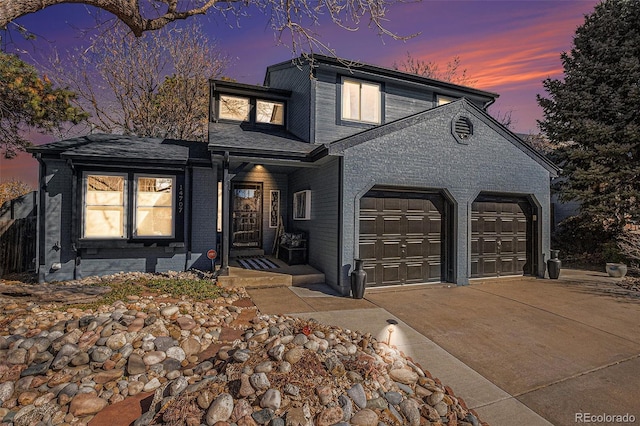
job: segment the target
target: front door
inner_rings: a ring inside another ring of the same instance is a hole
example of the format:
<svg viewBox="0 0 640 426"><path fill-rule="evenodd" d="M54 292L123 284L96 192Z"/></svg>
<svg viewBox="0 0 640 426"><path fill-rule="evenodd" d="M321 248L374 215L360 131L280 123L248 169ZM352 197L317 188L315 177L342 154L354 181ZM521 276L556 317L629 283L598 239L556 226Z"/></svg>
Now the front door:
<svg viewBox="0 0 640 426"><path fill-rule="evenodd" d="M245 183L233 183L232 192L232 246L235 248L260 248L262 245L262 238L261 234L262 226L262 183L243 182Z"/></svg>

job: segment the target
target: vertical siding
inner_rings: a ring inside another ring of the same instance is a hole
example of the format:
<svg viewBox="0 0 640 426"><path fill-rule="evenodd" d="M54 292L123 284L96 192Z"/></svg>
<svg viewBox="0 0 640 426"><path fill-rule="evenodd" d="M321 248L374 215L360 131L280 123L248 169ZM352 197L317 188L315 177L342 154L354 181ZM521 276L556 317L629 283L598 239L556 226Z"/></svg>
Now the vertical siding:
<svg viewBox="0 0 640 426"><path fill-rule="evenodd" d="M211 262L206 256L206 252L210 249L216 249L217 243L217 170L214 169L210 168L193 168L192 177L192 193L193 199L191 205L191 220L190 224L192 237L191 242L191 257L188 263L188 267L203 270L211 270Z"/></svg>
<svg viewBox="0 0 640 426"><path fill-rule="evenodd" d="M280 190L280 211L283 218L283 223L286 224L288 217L288 176L283 173L271 173L266 166L258 167L257 166L249 171L237 174L231 183L250 182L258 182L263 184L262 209L262 247L267 254L271 254L277 229L269 227L270 199L270 190Z"/></svg>
<svg viewBox="0 0 640 426"><path fill-rule="evenodd" d="M301 139L307 142L312 142L310 134L311 94L311 78L309 65L305 65L300 68L292 65L291 67L272 71L269 76L269 87L288 90L292 92L291 98L287 105L287 127L289 131Z"/></svg>
<svg viewBox="0 0 640 426"><path fill-rule="evenodd" d="M327 70L318 70L317 75L315 115L316 119L316 143L328 143L360 132L374 126L361 125L339 122L341 101L338 97L338 90L337 86L340 82L341 77L338 73ZM415 86L403 85L397 82L389 82L379 79L383 92L383 123L387 123L434 107L433 98L435 93L430 89L417 90ZM351 78L358 79L358 77L351 76Z"/></svg>
<svg viewBox="0 0 640 426"><path fill-rule="evenodd" d="M290 220L288 230L294 231L298 230L306 232L308 236L309 252L309 264L325 274L326 283L340 290L338 283L339 276L338 271L339 218L340 206L339 192L340 184L340 163L338 159L334 159L320 168L301 168L291 175L289 197L293 199L292 193L302 190L311 190L311 221ZM292 213L292 204L287 204L287 211Z"/></svg>
<svg viewBox="0 0 640 426"><path fill-rule="evenodd" d="M72 186L73 172L66 162L61 160L46 160L44 200L42 212L44 216L42 224L41 237L44 241L42 245L43 249L42 256L43 262L39 267L40 278L49 281L60 281L73 279L75 259L75 253L72 249L71 230L72 222L71 217L72 207ZM61 263L61 269L55 271L51 268L54 263Z"/></svg>

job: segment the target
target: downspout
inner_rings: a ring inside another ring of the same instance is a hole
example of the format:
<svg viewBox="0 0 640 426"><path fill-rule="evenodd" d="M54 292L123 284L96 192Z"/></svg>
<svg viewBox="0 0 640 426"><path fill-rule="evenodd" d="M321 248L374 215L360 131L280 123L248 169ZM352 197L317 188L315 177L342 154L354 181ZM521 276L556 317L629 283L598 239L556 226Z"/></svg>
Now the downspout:
<svg viewBox="0 0 640 426"><path fill-rule="evenodd" d="M78 271L81 260L77 247L77 231L78 217L77 217L79 209L77 193L77 173L72 161L68 158L67 163L72 172L72 188L71 195L72 215L71 240L72 244L71 248L75 254L73 274L74 280L80 279Z"/></svg>
<svg viewBox="0 0 640 426"><path fill-rule="evenodd" d="M229 235L230 231L230 182L231 178L229 172L229 153L227 150L224 155L223 168L223 183L222 206L222 261L220 273L219 275L228 276L230 244L230 239Z"/></svg>
<svg viewBox="0 0 640 426"><path fill-rule="evenodd" d="M46 173L46 165L42 159L41 154L39 153L35 155L35 157L39 164L39 181L38 194L36 232L37 232L36 249L36 271L39 283L45 283L44 274L44 251L43 247L44 243L44 238L42 234L45 230L44 221L45 214L44 209L45 203L44 203L46 191L45 177Z"/></svg>

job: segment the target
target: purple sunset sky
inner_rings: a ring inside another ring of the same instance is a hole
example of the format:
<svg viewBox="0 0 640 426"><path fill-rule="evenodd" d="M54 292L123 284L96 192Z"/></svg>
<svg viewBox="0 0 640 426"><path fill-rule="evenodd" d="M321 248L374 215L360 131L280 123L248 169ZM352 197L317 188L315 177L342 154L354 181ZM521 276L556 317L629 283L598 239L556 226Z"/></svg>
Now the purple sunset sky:
<svg viewBox="0 0 640 426"><path fill-rule="evenodd" d="M501 0L460 0L438 1L425 0L418 3L395 4L388 11L388 29L401 34L422 33L406 42L378 36L375 31L367 28L366 21L356 33L343 30L323 20L317 31L341 57L386 67L403 60L409 51L416 58L438 62L442 67L457 54L471 79L477 80L475 87L500 94L498 101L490 108L490 112L512 112L512 130L523 133L538 132L536 121L543 115L536 101L536 94L544 94L542 80L548 77L562 78L561 52L569 50L576 27L584 23L584 15L591 13L598 0ZM226 74L240 82L261 85L267 65L291 59L292 53L286 46L279 46L266 17L257 13L239 21L240 27L230 28L228 23L214 12L207 16L196 18L221 50L232 59ZM15 21L37 35L36 41L26 42L14 34L10 34L7 51L27 51L22 57L26 60L46 57L55 47L61 52L82 45L86 39L80 30L93 27L93 21L86 6L74 4L63 4L23 17ZM0 180L19 178L35 186L38 172L37 162L27 154L21 154L17 159L0 159ZM53 140L47 136L37 136L33 142L40 143Z"/></svg>

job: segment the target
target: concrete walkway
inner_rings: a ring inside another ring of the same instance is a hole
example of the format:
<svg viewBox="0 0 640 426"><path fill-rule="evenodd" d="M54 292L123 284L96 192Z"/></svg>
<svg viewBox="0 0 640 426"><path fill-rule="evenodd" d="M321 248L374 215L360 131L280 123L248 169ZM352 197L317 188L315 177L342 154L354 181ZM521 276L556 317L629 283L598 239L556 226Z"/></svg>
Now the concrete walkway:
<svg viewBox="0 0 640 426"><path fill-rule="evenodd" d="M614 285L608 277L596 272L563 270L560 281L540 280L532 278L501 279L473 282L470 286L460 287L439 284L397 288L367 290L364 301L335 296L326 286L276 288L248 290L260 312L294 315L372 333L382 340L388 339L388 319L396 319L399 323L391 337L393 343L446 384L486 421L492 425L576 425L576 413L619 415L630 414L640 421L640 296Z"/></svg>

